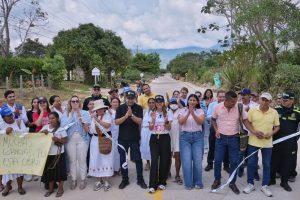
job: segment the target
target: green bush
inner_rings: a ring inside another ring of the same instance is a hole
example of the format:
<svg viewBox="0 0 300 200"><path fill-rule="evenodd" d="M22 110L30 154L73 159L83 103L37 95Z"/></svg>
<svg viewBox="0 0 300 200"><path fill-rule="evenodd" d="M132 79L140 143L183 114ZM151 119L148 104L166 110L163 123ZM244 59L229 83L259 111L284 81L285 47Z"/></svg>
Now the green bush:
<svg viewBox="0 0 300 200"><path fill-rule="evenodd" d="M124 74L124 79L128 80L132 82L137 81L135 80L140 80L140 73L142 72L136 69L135 69L130 68L126 70Z"/></svg>
<svg viewBox="0 0 300 200"><path fill-rule="evenodd" d="M215 73L213 69L206 69L206 71L204 71L201 75L200 80L199 78L200 83L211 83L213 84L214 82L213 77Z"/></svg>
<svg viewBox="0 0 300 200"><path fill-rule="evenodd" d="M61 55L55 55L53 59L51 58L45 58L43 68L48 74L50 77L51 83L51 87L55 89L60 88L61 86L61 84L64 79L64 75L66 72L65 64L64 59Z"/></svg>
<svg viewBox="0 0 300 200"><path fill-rule="evenodd" d="M291 91L295 93L296 98L296 102L299 106L300 102L299 100L300 98L300 66L298 65L284 64L279 64L278 69L274 75L272 81L272 86L270 90L274 95L278 93L281 93L285 91Z"/></svg>

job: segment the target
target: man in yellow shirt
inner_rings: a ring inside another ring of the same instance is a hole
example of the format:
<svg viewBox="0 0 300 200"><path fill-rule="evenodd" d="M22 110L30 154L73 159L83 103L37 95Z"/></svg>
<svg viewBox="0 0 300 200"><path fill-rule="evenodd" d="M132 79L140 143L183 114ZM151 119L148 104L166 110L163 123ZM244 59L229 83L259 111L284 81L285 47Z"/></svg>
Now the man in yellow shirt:
<svg viewBox="0 0 300 200"><path fill-rule="evenodd" d="M262 154L263 172L263 177L261 190L266 196L271 197L273 193L268 189L268 185L270 180L270 170L272 151L272 136L279 131L279 116L276 110L270 107L270 105L272 102L272 98L271 94L267 93L263 93L260 97L260 105L254 108L251 108L248 113L248 119L252 126L258 133L253 134L252 132L249 136L248 149L248 156L259 149L260 149ZM247 194L255 190L254 183L254 174L257 168L258 162L258 151L253 156L249 157L247 167L247 178L248 186L242 191Z"/></svg>
<svg viewBox="0 0 300 200"><path fill-rule="evenodd" d="M138 105L139 105L144 109L142 110L147 109L148 109L148 103L147 103L149 98L155 98L156 94L152 92L151 93L151 89L149 85L150 84L143 84L142 88L144 93L144 94L138 97Z"/></svg>

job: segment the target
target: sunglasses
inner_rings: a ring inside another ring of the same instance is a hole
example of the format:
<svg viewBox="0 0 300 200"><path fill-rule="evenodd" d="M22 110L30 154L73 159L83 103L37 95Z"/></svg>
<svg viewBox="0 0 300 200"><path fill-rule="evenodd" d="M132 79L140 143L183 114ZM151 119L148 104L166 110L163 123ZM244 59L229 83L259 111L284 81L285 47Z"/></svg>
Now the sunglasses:
<svg viewBox="0 0 300 200"><path fill-rule="evenodd" d="M71 103L79 103L79 100L72 100Z"/></svg>

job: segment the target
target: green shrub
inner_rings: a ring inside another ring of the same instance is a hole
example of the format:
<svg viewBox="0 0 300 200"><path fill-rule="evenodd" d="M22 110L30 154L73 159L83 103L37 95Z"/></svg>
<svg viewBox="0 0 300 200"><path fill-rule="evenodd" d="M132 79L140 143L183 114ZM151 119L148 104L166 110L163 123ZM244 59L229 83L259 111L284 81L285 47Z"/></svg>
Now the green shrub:
<svg viewBox="0 0 300 200"><path fill-rule="evenodd" d="M296 102L299 106L300 102L299 100L300 98L300 66L298 65L284 64L279 64L278 69L274 75L272 81L272 85L270 89L270 90L274 95L278 93L281 93L285 91L291 91L295 93L296 98Z"/></svg>
<svg viewBox="0 0 300 200"><path fill-rule="evenodd" d="M51 87L55 89L60 88L61 86L61 84L64 79L64 75L66 72L65 64L64 59L61 55L55 55L53 59L51 58L45 58L43 68L48 74L50 77L51 83Z"/></svg>
<svg viewBox="0 0 300 200"><path fill-rule="evenodd" d="M213 84L214 82L213 77L215 73L213 69L206 69L206 71L204 71L201 75L200 80L199 78L200 83L211 83Z"/></svg>
<svg viewBox="0 0 300 200"><path fill-rule="evenodd" d="M126 70L124 74L124 79L128 80L132 82L137 81L135 80L140 80L140 73L142 72L136 69L135 69L130 68Z"/></svg>

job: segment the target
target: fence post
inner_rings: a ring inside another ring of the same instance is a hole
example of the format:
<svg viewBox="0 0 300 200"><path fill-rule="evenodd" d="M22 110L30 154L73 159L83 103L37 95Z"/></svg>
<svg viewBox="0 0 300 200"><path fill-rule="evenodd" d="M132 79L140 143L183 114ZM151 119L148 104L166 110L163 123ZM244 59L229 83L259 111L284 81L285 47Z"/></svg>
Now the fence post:
<svg viewBox="0 0 300 200"><path fill-rule="evenodd" d="M6 77L6 90L10 89L9 88L9 79L10 78Z"/></svg>
<svg viewBox="0 0 300 200"><path fill-rule="evenodd" d="M20 98L23 98L24 96L23 86L23 82L22 75L20 75L20 90L19 94Z"/></svg>
<svg viewBox="0 0 300 200"><path fill-rule="evenodd" d="M33 92L35 95L35 85L34 74L32 74L32 86Z"/></svg>

